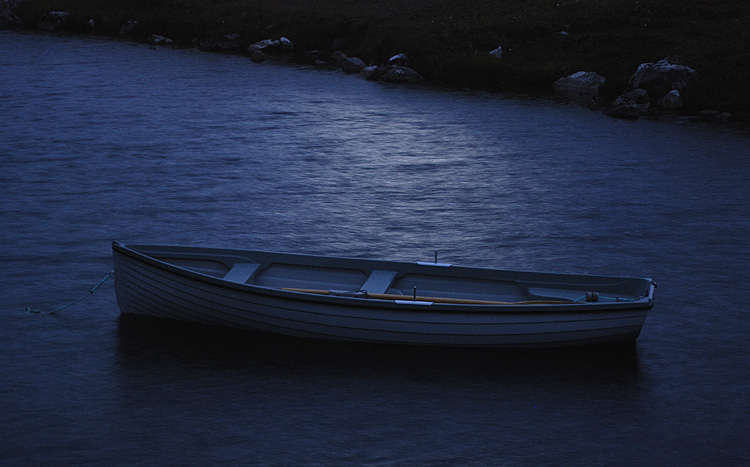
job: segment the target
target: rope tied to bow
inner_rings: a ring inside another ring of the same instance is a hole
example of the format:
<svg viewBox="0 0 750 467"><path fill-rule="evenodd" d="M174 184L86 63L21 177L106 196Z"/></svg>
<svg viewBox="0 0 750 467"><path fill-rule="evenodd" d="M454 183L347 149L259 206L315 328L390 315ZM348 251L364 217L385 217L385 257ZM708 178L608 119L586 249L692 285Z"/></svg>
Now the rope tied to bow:
<svg viewBox="0 0 750 467"><path fill-rule="evenodd" d="M114 276L114 271L110 271L108 274L84 295L76 300L66 305L51 311L42 312L41 310L29 307L24 308L26 311L32 313L53 314L66 309L82 301L91 295L102 285L108 280Z"/></svg>

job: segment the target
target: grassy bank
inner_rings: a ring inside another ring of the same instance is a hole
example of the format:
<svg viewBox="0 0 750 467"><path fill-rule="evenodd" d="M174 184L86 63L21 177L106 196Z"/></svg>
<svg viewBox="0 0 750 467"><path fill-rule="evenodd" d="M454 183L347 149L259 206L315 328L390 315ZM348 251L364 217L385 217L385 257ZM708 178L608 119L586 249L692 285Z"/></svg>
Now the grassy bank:
<svg viewBox="0 0 750 467"><path fill-rule="evenodd" d="M594 71L607 78L603 91L612 99L621 91L640 63L657 61L668 56L699 71L699 83L687 110L715 109L744 115L750 107L750 27L750 2L739 0L717 2L706 0L275 0L24 0L15 8L25 27L35 28L41 15L49 11L69 11L68 30L85 32L88 19L95 19L96 33L116 36L126 21L139 20L138 35L142 40L154 33L169 37L178 44L189 45L194 41L236 32L247 44L263 39L284 36L293 40L300 61L305 51L331 52L334 40L344 53L362 58L365 62L382 63L395 53L407 53L411 66L433 83L490 90L548 93L555 79L580 70ZM501 45L504 54L499 61L487 53Z"/></svg>

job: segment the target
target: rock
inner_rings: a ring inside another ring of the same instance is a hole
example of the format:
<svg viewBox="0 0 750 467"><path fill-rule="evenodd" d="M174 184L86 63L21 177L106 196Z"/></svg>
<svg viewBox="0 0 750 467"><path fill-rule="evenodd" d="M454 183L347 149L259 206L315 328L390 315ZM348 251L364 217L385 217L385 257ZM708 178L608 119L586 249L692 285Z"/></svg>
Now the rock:
<svg viewBox="0 0 750 467"><path fill-rule="evenodd" d="M293 49L294 45L288 38L282 37L278 39L266 39L255 43L250 45L247 50L251 52L258 51L268 52L281 51L281 50L286 51Z"/></svg>
<svg viewBox="0 0 750 467"><path fill-rule="evenodd" d="M719 111L715 110L703 110L698 113L699 117L704 120L711 120L715 118L719 113Z"/></svg>
<svg viewBox="0 0 750 467"><path fill-rule="evenodd" d="M248 46L247 50L251 52L257 51L261 51L273 48L276 44L274 40L270 39L264 39L266 40L259 41Z"/></svg>
<svg viewBox="0 0 750 467"><path fill-rule="evenodd" d="M605 82L605 78L593 72L588 72L580 71L559 79L553 83L553 89L556 95L578 102L587 103L594 101L598 98L599 90L600 86Z"/></svg>
<svg viewBox="0 0 750 467"><path fill-rule="evenodd" d="M337 62L337 67L338 66L346 73L358 73L367 66L366 65L365 62L359 58L355 57L346 57L341 60Z"/></svg>
<svg viewBox="0 0 750 467"><path fill-rule="evenodd" d="M425 81L421 74L410 68L403 66L391 66L382 76L380 80L393 83L419 83Z"/></svg>
<svg viewBox="0 0 750 467"><path fill-rule="evenodd" d="M243 45L242 40L240 35L236 33L234 33L207 39L199 41L199 47L203 50L211 51L236 50L240 49Z"/></svg>
<svg viewBox="0 0 750 467"><path fill-rule="evenodd" d="M406 54L402 53L395 55L390 58L387 63L387 65L392 66L401 66L405 67L408 66L408 58Z"/></svg>
<svg viewBox="0 0 750 467"><path fill-rule="evenodd" d="M201 50L205 50L209 51L214 50L218 48L218 40L214 38L209 39L199 40L198 45Z"/></svg>
<svg viewBox="0 0 750 467"><path fill-rule="evenodd" d="M673 110L677 110L683 108L683 101L679 90L676 89L669 92L657 101L657 105L664 109Z"/></svg>
<svg viewBox="0 0 750 467"><path fill-rule="evenodd" d="M342 52L337 50L331 54L331 59L338 63L339 61L343 60L348 56Z"/></svg>
<svg viewBox="0 0 750 467"><path fill-rule="evenodd" d="M69 19L70 13L62 11L51 11L42 16L38 24L39 29L42 29L48 31L53 31L65 27Z"/></svg>
<svg viewBox="0 0 750 467"><path fill-rule="evenodd" d="M285 37L281 37L279 40L281 50L292 50L294 47L292 41Z"/></svg>
<svg viewBox="0 0 750 467"><path fill-rule="evenodd" d="M701 110L697 115L693 116L685 117L691 122L698 122L721 123L726 123L731 121L734 117L731 113L727 112L720 112L716 110Z"/></svg>
<svg viewBox="0 0 750 467"><path fill-rule="evenodd" d="M330 57L336 62L336 66L342 69L346 73L358 73L367 66L364 61L357 57L349 57L344 53L340 51L336 51Z"/></svg>
<svg viewBox="0 0 750 467"><path fill-rule="evenodd" d="M639 105L646 104L650 104L650 99L648 93L644 89L639 88L628 91L621 96L630 100L634 103Z"/></svg>
<svg viewBox="0 0 750 467"><path fill-rule="evenodd" d="M650 107L650 100L647 92L642 89L635 89L623 94L613 101L605 111L606 114L616 118L629 119L637 119L639 116L648 114Z"/></svg>
<svg viewBox="0 0 750 467"><path fill-rule="evenodd" d="M365 79L373 81L378 80L381 74L378 72L379 68L378 66L369 66L364 68L360 72L360 76Z"/></svg>
<svg viewBox="0 0 750 467"><path fill-rule="evenodd" d="M122 35L128 35L132 34L138 29L138 25L139 25L138 21L129 21L120 29L119 34Z"/></svg>
<svg viewBox="0 0 750 467"><path fill-rule="evenodd" d="M125 25L120 29L119 34L122 35L131 35L138 31L140 28L139 22L136 20L130 20L132 21L127 21Z"/></svg>
<svg viewBox="0 0 750 467"><path fill-rule="evenodd" d="M623 95L617 98L605 112L609 116L616 118L633 120L638 119L642 113L641 107L629 98Z"/></svg>
<svg viewBox="0 0 750 467"><path fill-rule="evenodd" d="M633 89L640 88L646 90L651 97L652 101L658 99L673 90L677 90L682 94L689 93L695 84L696 74L695 70L686 66L673 64L669 62L669 58L665 58L656 63L644 63L640 65L635 73L631 77L628 85L628 89Z"/></svg>
<svg viewBox="0 0 750 467"><path fill-rule="evenodd" d="M497 48L489 52L489 55L498 59L500 59L502 58L502 54L503 52L502 47L497 47Z"/></svg>
<svg viewBox="0 0 750 467"><path fill-rule="evenodd" d="M173 43L173 40L160 35L155 34L150 37L148 41L150 44L157 45L168 45Z"/></svg>
<svg viewBox="0 0 750 467"><path fill-rule="evenodd" d="M717 114L715 118L717 121L725 123L730 121L734 118L733 114L732 114L728 112L722 112L718 114Z"/></svg>
<svg viewBox="0 0 750 467"><path fill-rule="evenodd" d="M216 42L216 47L222 50L234 50L239 49L242 45L240 35L236 33L224 35Z"/></svg>
<svg viewBox="0 0 750 467"><path fill-rule="evenodd" d="M255 50L251 52L250 60L256 63L260 63L264 61L265 61L266 57L264 53L260 50Z"/></svg>
<svg viewBox="0 0 750 467"><path fill-rule="evenodd" d="M320 68L326 67L330 64L325 60L322 52L318 50L312 50L304 53L305 59L315 67Z"/></svg>
<svg viewBox="0 0 750 467"><path fill-rule="evenodd" d="M325 65L328 65L325 61L322 53L318 50L312 50L304 52L303 56L307 62L312 64L317 67L322 66L317 62L320 62Z"/></svg>

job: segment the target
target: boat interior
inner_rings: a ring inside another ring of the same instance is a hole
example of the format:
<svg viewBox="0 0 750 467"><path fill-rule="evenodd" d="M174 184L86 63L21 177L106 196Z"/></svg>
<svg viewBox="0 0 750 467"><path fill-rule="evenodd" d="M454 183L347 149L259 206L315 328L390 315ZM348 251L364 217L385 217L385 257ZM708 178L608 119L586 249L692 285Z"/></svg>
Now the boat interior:
<svg viewBox="0 0 750 467"><path fill-rule="evenodd" d="M173 265L234 283L289 290L332 291L356 293L402 295L410 298L414 296L505 302L516 302L532 300L591 301L586 299L588 294L616 295L619 300L634 301L648 293L648 281L640 279L536 273L511 272L486 269L458 267L440 263L407 263L257 252L242 252L241 256L237 254L187 253L183 251L155 251L143 253Z"/></svg>

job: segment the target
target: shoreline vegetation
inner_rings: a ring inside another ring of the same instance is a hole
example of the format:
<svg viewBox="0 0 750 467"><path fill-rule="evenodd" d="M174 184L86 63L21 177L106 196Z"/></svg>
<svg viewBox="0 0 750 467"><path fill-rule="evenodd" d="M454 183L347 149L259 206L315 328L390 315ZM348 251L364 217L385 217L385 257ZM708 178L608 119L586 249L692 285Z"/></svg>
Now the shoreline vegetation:
<svg viewBox="0 0 750 467"><path fill-rule="evenodd" d="M667 113L711 120L750 121L750 27L750 2L739 0L716 2L708 0L397 0L162 0L0 0L0 23L3 27L101 35L176 47L199 47L205 50L246 55L255 61L278 60L341 68L349 72L370 71L369 79L379 79L393 69L416 71L416 76L397 75L393 81L424 81L438 86L553 96L557 80L572 75L585 78L585 105L606 110L625 102L633 112L613 116L628 118L650 115ZM634 73L646 63L654 64L644 74L659 70L659 63L691 70L678 104L671 105L649 88L650 97L633 93Z"/></svg>

